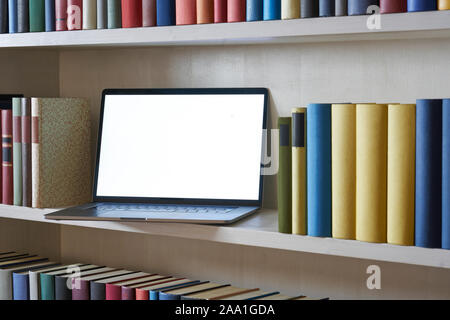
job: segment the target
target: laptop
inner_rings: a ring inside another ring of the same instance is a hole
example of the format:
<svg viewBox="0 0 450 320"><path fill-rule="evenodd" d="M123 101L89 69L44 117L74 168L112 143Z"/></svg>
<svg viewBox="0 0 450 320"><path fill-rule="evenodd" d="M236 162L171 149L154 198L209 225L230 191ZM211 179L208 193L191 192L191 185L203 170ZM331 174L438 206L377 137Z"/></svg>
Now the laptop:
<svg viewBox="0 0 450 320"><path fill-rule="evenodd" d="M264 131L266 127L268 92L266 88L228 88L224 89L107 89L103 91L99 126L98 145L93 190L93 203L78 206L47 214L46 219L180 222L209 224L229 224L251 214L261 207L263 185L262 164Z"/></svg>

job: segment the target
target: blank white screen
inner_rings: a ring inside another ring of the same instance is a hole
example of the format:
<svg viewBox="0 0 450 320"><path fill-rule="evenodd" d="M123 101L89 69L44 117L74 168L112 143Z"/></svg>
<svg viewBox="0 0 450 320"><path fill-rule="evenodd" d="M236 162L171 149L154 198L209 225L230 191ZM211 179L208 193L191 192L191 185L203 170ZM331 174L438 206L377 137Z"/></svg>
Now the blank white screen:
<svg viewBox="0 0 450 320"><path fill-rule="evenodd" d="M250 94L228 94L212 95L106 95L105 100L97 185L97 196L212 199L259 200L261 154L264 107L264 95Z"/></svg>

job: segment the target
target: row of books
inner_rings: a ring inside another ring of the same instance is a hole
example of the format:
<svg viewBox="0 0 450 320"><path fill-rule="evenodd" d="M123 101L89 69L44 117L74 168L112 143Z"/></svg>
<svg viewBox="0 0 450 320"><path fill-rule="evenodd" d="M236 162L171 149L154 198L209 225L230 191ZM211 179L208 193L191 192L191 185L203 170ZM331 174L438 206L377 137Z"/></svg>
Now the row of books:
<svg viewBox="0 0 450 320"><path fill-rule="evenodd" d="M127 270L82 263L66 264L56 263L36 255L23 254L14 252L0 253L0 300L308 300L313 299L301 294L294 297L281 294L277 291L266 291L255 288L248 289L235 286L207 281L194 280L181 277L167 276L151 273Z"/></svg>
<svg viewBox="0 0 450 320"><path fill-rule="evenodd" d="M371 9L372 5L380 6L380 13L390 13L441 10L450 10L450 0L0 0L0 33L13 33L76 30L105 29L179 25L253 21L355 15L362 15L376 12Z"/></svg>
<svg viewBox="0 0 450 320"><path fill-rule="evenodd" d="M26 98L13 95L0 95L2 145L0 181L0 199L2 204L41 208L51 207L56 208L89 202L91 198L90 187L91 183L90 130L90 113L88 104L85 99L73 98Z"/></svg>
<svg viewBox="0 0 450 320"><path fill-rule="evenodd" d="M285 233L356 240L400 245L450 249L450 99L422 99L413 104L311 104L306 108L293 109L292 117L279 118L278 125L280 131L278 189L279 231Z"/></svg>

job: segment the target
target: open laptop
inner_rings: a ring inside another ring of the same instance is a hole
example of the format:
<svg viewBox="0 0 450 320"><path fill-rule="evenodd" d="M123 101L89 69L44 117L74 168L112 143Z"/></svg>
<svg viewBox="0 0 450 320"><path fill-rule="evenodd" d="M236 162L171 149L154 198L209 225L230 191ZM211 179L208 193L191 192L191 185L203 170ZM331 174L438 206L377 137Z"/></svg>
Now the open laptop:
<svg viewBox="0 0 450 320"><path fill-rule="evenodd" d="M47 219L184 222L219 224L231 223L254 212L261 207L263 183L263 177L261 173L263 150L263 136L266 124L268 93L264 88L224 89L107 89L103 91L99 128L99 134L92 203L66 209L46 215Z"/></svg>

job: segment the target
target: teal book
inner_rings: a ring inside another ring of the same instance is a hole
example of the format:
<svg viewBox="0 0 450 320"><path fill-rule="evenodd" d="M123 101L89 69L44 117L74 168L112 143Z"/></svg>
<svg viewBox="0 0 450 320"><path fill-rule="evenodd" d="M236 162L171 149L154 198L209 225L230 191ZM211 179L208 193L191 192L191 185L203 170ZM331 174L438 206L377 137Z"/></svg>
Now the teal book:
<svg viewBox="0 0 450 320"><path fill-rule="evenodd" d="M45 0L30 0L29 3L29 28L30 32L45 32Z"/></svg>
<svg viewBox="0 0 450 320"><path fill-rule="evenodd" d="M22 206L22 139L21 116L22 110L21 98L13 98L12 106L13 118L13 178L13 204L17 206Z"/></svg>
<svg viewBox="0 0 450 320"><path fill-rule="evenodd" d="M122 28L122 23L121 19L122 15L121 10L121 1L119 0L108 0L107 3L107 21L108 29Z"/></svg>

